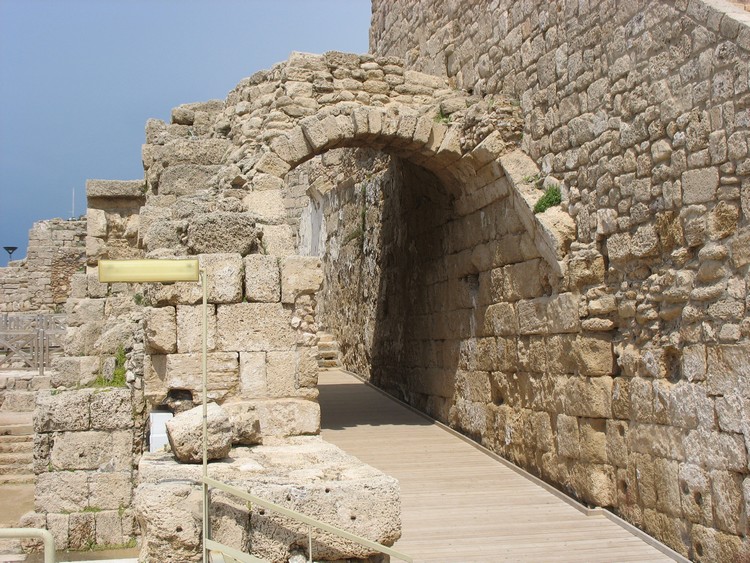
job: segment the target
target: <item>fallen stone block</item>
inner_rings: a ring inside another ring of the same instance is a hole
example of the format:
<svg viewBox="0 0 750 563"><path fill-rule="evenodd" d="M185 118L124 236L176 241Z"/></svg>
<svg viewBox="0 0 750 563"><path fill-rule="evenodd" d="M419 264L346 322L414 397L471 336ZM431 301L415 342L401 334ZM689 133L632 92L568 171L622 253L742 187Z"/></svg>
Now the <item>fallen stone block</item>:
<svg viewBox="0 0 750 563"><path fill-rule="evenodd" d="M223 462L208 465L210 477L295 511L385 545L392 545L401 535L399 486L397 481L316 437L296 437L249 448L234 448ZM200 466L178 464L166 453L148 453L142 457L139 466L140 483L135 492L135 511L142 530L141 561L196 561L200 559L201 530L200 521ZM210 519L213 539L244 551L251 545L255 556L274 562L285 562L303 546L307 547L307 526L257 506L249 509L246 502L214 489L211 493ZM369 549L313 529L313 559L330 561L367 557L376 554Z"/></svg>
<svg viewBox="0 0 750 563"><path fill-rule="evenodd" d="M186 463L201 463L202 459L203 437L202 439L203 406L199 406L179 414L167 421L166 426L168 439L173 453L179 462ZM230 452L232 439L232 423L225 410L215 403L208 403L207 408L207 455L209 460L223 459Z"/></svg>

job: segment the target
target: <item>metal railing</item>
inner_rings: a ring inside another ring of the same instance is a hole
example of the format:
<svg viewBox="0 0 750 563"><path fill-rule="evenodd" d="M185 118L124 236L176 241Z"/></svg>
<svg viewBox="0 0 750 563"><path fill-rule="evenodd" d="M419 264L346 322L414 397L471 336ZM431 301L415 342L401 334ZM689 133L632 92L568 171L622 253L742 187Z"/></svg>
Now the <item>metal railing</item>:
<svg viewBox="0 0 750 563"><path fill-rule="evenodd" d="M65 331L65 315L55 314L13 315L5 314L0 315L0 367L9 367L20 364L26 367L39 370L39 375L43 376L45 367L50 365L52 349L61 348L61 338Z"/></svg>
<svg viewBox="0 0 750 563"><path fill-rule="evenodd" d="M411 557L379 543L362 537L297 512L260 498L240 489L226 484L206 476L203 479L203 485L221 490L249 502L304 524L308 525L308 561L313 562L312 529L318 529L365 547L409 563L414 562ZM206 538L205 544L207 549L221 552L242 563L256 563L264 561L255 557Z"/></svg>
<svg viewBox="0 0 750 563"><path fill-rule="evenodd" d="M44 546L44 563L56 563L55 547L53 535L48 530L36 528L0 528L0 539L35 538L43 540Z"/></svg>

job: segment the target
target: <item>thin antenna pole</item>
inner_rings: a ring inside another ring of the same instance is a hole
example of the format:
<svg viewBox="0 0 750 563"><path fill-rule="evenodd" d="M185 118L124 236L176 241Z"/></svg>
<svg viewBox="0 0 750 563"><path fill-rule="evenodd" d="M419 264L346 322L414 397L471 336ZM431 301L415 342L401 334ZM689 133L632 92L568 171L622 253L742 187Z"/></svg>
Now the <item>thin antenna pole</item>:
<svg viewBox="0 0 750 563"><path fill-rule="evenodd" d="M72 202L71 215L71 219L74 219L75 217L75 187L73 187L72 190Z"/></svg>

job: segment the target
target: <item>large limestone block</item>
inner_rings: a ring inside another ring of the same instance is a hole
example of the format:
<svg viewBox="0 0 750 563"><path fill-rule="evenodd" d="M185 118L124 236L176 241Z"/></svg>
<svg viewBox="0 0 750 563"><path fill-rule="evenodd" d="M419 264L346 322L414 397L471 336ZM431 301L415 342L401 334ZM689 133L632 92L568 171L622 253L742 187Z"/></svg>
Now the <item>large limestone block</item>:
<svg viewBox="0 0 750 563"><path fill-rule="evenodd" d="M158 148L157 152L159 159L169 163L171 165L186 163L201 165L216 165L221 164L225 153L231 146L231 142L226 139L213 138L215 139L178 139Z"/></svg>
<svg viewBox="0 0 750 563"><path fill-rule="evenodd" d="M256 254L244 257L245 277L245 295L248 301L253 302L278 302L280 298L281 281L278 257L274 256Z"/></svg>
<svg viewBox="0 0 750 563"><path fill-rule="evenodd" d="M728 395L737 390L743 397L750 397L750 344L739 344L735 345L723 345L706 347L706 377L708 385L709 395Z"/></svg>
<svg viewBox="0 0 750 563"><path fill-rule="evenodd" d="M131 390L127 388L107 388L94 390L90 397L91 430L122 430L132 428L134 424L133 402L131 396Z"/></svg>
<svg viewBox="0 0 750 563"><path fill-rule="evenodd" d="M319 434L320 428L320 408L317 402L299 398L274 398L270 399L241 400L228 402L223 405L231 416L241 420L251 420L256 418L259 422L261 435L265 438L270 436L279 437Z"/></svg>
<svg viewBox="0 0 750 563"><path fill-rule="evenodd" d="M159 181L159 195L173 195L180 196L191 195L211 187L211 181L217 174L221 168L219 165L207 165L179 164L181 165L169 166L161 175Z"/></svg>
<svg viewBox="0 0 750 563"><path fill-rule="evenodd" d="M294 303L297 297L304 294L310 294L318 292L323 282L323 274L322 265L320 259L316 257L294 256L289 256L281 260L281 298L283 303Z"/></svg>
<svg viewBox="0 0 750 563"><path fill-rule="evenodd" d="M153 354L171 354L177 351L176 315L175 308L171 306L154 308L150 306L144 310L143 322L144 330L144 341L146 352Z"/></svg>
<svg viewBox="0 0 750 563"><path fill-rule="evenodd" d="M238 253L224 253L222 254L209 254L201 256L201 265L206 269L208 301L212 303L230 303L242 301L243 273L243 263L242 256Z"/></svg>
<svg viewBox="0 0 750 563"><path fill-rule="evenodd" d="M132 462L133 439L132 432L125 430L112 431L64 432L56 435L50 454L50 463L54 468L64 470L85 470L124 471L130 469Z"/></svg>
<svg viewBox="0 0 750 563"><path fill-rule="evenodd" d="M320 408L317 402L303 399L286 398L282 399L273 399L254 401L260 423L261 432L263 436L293 436L311 434L318 434L320 430Z"/></svg>
<svg viewBox="0 0 750 563"><path fill-rule="evenodd" d="M57 392L53 394L51 390L43 390L38 392L36 402L36 409L34 415L34 432L79 431L88 430L90 426L89 398L92 392L89 388L84 390Z"/></svg>
<svg viewBox="0 0 750 563"><path fill-rule="evenodd" d="M266 352L240 352L240 396L246 398L257 398L266 396L267 391L266 372Z"/></svg>
<svg viewBox="0 0 750 563"><path fill-rule="evenodd" d="M316 437L296 437L248 448L234 448L225 463L211 464L208 469L211 477L255 494L270 501L386 545L392 545L400 535L400 503L398 482ZM141 483L136 492L136 507L144 532L143 545L164 549L163 553L150 552L151 560L170 561L168 551L175 540L175 527L181 519L189 525L196 505L190 494L199 490L200 466L177 464L165 454L144 454L139 465ZM286 562L307 540L307 528L277 517L268 511L255 508L250 512L244 503L238 502L217 491L213 495L211 526L216 539L238 549L252 543L255 555L274 562ZM323 560L361 559L372 555L368 550L325 534L316 535L315 558ZM199 544L195 539L182 540L199 554ZM181 561L193 561L191 553L183 552ZM195 485L182 485L177 489L176 480ZM169 494L179 495L179 501L167 498ZM145 504L150 512L146 515Z"/></svg>
<svg viewBox="0 0 750 563"><path fill-rule="evenodd" d="M36 482L34 500L36 510L40 512L54 512L58 513L79 512L88 507L88 495L87 474L83 472L64 472L49 472L38 474Z"/></svg>
<svg viewBox="0 0 750 563"><path fill-rule="evenodd" d="M264 225L262 230L263 234L261 246L265 254L275 256L287 256L295 254L296 250L295 243L295 233L290 225L282 224L280 225Z"/></svg>
<svg viewBox="0 0 750 563"><path fill-rule="evenodd" d="M203 443L202 435L203 425L203 405L178 414L166 422L167 436L173 453L178 461L182 463L201 463ZM232 422L224 409L215 403L208 403L207 408L207 455L209 460L224 459L231 449L232 437Z"/></svg>
<svg viewBox="0 0 750 563"><path fill-rule="evenodd" d="M136 490L134 503L137 517L143 534L139 560L151 562L180 563L201 561L202 495L199 487L185 483L142 483Z"/></svg>
<svg viewBox="0 0 750 563"><path fill-rule="evenodd" d="M117 510L130 506L133 489L133 476L131 470L125 471L103 472L93 472L88 474L88 501L90 507L105 510Z"/></svg>
<svg viewBox="0 0 750 563"><path fill-rule="evenodd" d="M575 357L577 370L580 375L592 377L593 376L612 375L614 367L614 357L611 340L605 336L579 336L574 342L574 347L573 352Z"/></svg>
<svg viewBox="0 0 750 563"><path fill-rule="evenodd" d="M105 212L101 209L95 209L89 208L87 211L86 223L87 229L87 237L94 237L105 238L107 235L107 221Z"/></svg>
<svg viewBox="0 0 750 563"><path fill-rule="evenodd" d="M65 306L67 314L67 326L80 326L88 322L102 319L104 312L105 301L102 299L69 299Z"/></svg>
<svg viewBox="0 0 750 563"><path fill-rule="evenodd" d="M683 203L687 205L692 204L708 202L715 198L717 189L719 185L719 174L718 169L714 167L686 171L682 175L682 197Z"/></svg>
<svg viewBox="0 0 750 563"><path fill-rule="evenodd" d="M151 366L156 371L155 375L157 380L163 381L167 389L179 389L191 391L195 402L200 401L202 385L202 353L191 353L189 354L174 354L166 356L164 363L152 356ZM239 378L239 364L237 352L217 352L208 354L207 361L208 382L207 386L209 399L214 400L222 400L237 387ZM149 380L154 378L147 375L147 386ZM164 371L163 375L159 373L160 369Z"/></svg>
<svg viewBox="0 0 750 563"><path fill-rule="evenodd" d="M203 305L177 305L177 352L182 353L202 352L203 330ZM207 305L207 350L211 352L216 350L216 319L215 306L211 304Z"/></svg>
<svg viewBox="0 0 750 563"><path fill-rule="evenodd" d="M223 350L252 351L291 350L296 344L296 335L290 324L291 312L284 309L281 303L239 303L231 305L220 305L217 309L218 348Z"/></svg>
<svg viewBox="0 0 750 563"><path fill-rule="evenodd" d="M145 184L143 180L107 180L91 179L86 181L86 194L89 199L142 199L144 194Z"/></svg>
<svg viewBox="0 0 750 563"><path fill-rule="evenodd" d="M249 212L261 223L275 223L282 222L286 215L286 210L281 190L255 190L247 194L243 200Z"/></svg>
<svg viewBox="0 0 750 563"><path fill-rule="evenodd" d="M218 211L196 217L191 220L187 230L187 240L188 248L195 254L213 253L238 253L243 256L249 254L256 246L258 237L255 222L248 214Z"/></svg>
<svg viewBox="0 0 750 563"><path fill-rule="evenodd" d="M223 405L231 420L232 424L232 445L253 445L262 443L262 436L260 428L260 421L258 417L258 413L253 402L241 401L230 401Z"/></svg>
<svg viewBox="0 0 750 563"><path fill-rule="evenodd" d="M582 377L570 377L561 387L564 412L569 415L573 416L593 418L610 418L612 411L612 379L609 375L594 378Z"/></svg>

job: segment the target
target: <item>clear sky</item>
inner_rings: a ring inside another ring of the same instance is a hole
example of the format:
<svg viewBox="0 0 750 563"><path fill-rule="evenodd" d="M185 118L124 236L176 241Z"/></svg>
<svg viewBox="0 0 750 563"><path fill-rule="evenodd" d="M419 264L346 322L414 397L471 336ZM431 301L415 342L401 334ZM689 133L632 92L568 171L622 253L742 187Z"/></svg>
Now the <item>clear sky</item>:
<svg viewBox="0 0 750 563"><path fill-rule="evenodd" d="M25 256L28 232L34 221L58 217L70 218L73 209L72 194L75 189L75 215L85 214L85 179L137 179L143 177L140 152L147 118L169 119L171 108L183 103L221 99L243 78L288 58L290 51L324 52L330 50L367 53L371 1L365 0L0 0L0 246L18 246L13 259ZM0 265L6 265L8 255L0 249Z"/></svg>

